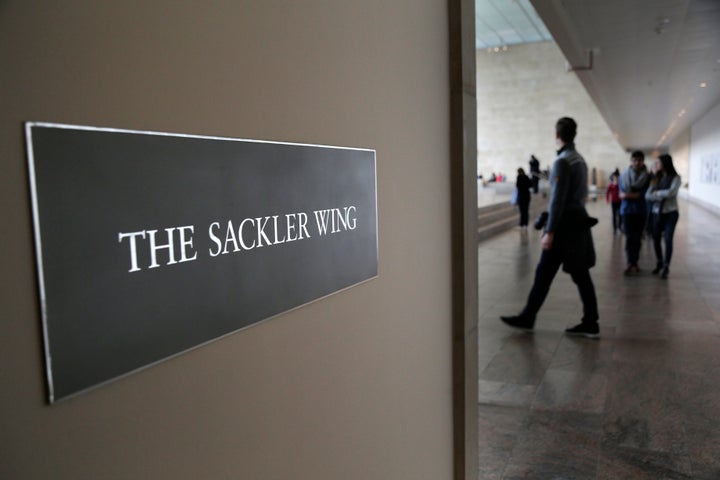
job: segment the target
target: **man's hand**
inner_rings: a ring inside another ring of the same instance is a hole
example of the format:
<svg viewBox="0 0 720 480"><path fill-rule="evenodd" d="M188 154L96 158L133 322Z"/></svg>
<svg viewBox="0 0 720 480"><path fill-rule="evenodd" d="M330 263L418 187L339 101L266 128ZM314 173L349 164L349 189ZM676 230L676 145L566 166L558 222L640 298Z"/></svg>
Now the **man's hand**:
<svg viewBox="0 0 720 480"><path fill-rule="evenodd" d="M641 194L638 192L623 192L621 191L619 195L621 199L637 199L641 197Z"/></svg>
<svg viewBox="0 0 720 480"><path fill-rule="evenodd" d="M548 250L552 248L554 233L552 232L545 232L541 238L541 245L543 250Z"/></svg>

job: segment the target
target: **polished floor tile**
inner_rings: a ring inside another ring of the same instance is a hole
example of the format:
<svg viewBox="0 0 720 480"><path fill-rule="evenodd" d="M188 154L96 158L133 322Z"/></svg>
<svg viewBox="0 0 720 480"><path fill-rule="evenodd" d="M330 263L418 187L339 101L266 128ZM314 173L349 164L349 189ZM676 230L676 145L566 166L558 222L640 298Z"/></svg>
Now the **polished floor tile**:
<svg viewBox="0 0 720 480"><path fill-rule="evenodd" d="M624 237L611 234L609 207L600 203L589 204L588 210L601 221L593 230L598 262L591 272L599 301L601 338L597 340L564 336L563 330L579 321L583 310L574 284L566 274L559 272L539 316L533 333L516 332L501 323L498 316L518 313L525 303L540 253L539 232L508 231L479 244L479 405L480 413L479 478L495 480L527 479L602 480L720 479L720 270L717 242L720 237L720 218L698 206L682 201L670 276L666 281L650 273L656 262L650 241L643 240L640 275L624 277Z"/></svg>

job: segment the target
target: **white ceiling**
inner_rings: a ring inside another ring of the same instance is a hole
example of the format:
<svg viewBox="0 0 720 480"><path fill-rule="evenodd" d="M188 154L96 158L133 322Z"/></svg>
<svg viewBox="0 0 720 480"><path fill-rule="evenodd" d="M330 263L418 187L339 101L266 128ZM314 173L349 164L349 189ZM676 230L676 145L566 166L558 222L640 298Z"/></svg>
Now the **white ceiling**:
<svg viewBox="0 0 720 480"><path fill-rule="evenodd" d="M526 0L476 0L478 48L490 48L507 43L513 36L506 30L514 28L510 19L519 17L505 13L492 14L493 10L504 13L508 8L532 19L534 15L532 6L572 66L581 67L576 73L620 143L625 149L664 150L682 132L720 101L720 0L530 0L531 8ZM503 41L490 45L491 31L496 31ZM519 27L518 38L525 32L536 28ZM589 51L592 51L592 69L583 69L590 65Z"/></svg>

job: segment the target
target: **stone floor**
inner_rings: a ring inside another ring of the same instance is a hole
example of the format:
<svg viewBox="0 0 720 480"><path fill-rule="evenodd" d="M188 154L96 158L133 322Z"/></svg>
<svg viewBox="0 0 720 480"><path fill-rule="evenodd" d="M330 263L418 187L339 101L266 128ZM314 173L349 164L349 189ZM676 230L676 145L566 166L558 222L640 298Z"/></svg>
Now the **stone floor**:
<svg viewBox="0 0 720 480"><path fill-rule="evenodd" d="M667 281L650 274L655 262L650 241L643 241L640 276L624 277L624 237L612 235L610 208L603 203L589 203L589 212L602 220L593 230L598 260L591 272L600 304L601 339L595 340L565 337L563 329L580 321L581 305L576 289L569 276L559 271L533 333L518 333L501 323L498 315L519 313L529 290L540 251L538 232L513 230L483 242L479 245L480 294L479 345L479 479L610 480L720 479L720 241L720 218L701 208L683 201L675 241L675 253Z"/></svg>

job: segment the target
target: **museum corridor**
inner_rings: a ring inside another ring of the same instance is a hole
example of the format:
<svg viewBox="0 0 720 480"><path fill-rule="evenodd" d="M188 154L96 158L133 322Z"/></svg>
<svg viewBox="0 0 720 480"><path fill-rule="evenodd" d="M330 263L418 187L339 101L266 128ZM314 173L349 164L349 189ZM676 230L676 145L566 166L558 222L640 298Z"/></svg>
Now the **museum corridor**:
<svg viewBox="0 0 720 480"><path fill-rule="evenodd" d="M624 277L624 236L613 236L609 207L602 202L588 204L589 213L601 220L593 230L598 260L591 272L599 300L601 336L599 340L565 337L563 330L581 318L581 302L569 275L559 272L531 334L514 332L499 321L500 314L515 314L524 306L540 251L540 233L532 229L527 233L514 229L479 244L479 428L480 436L479 463L481 479L659 480L664 479L717 480L720 476L720 274L719 247L720 217L696 205L683 200L669 279L663 280L649 273L655 263L650 239L643 240L639 276Z"/></svg>

